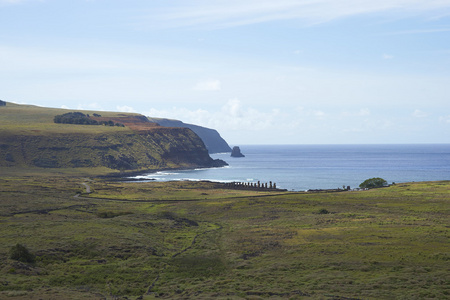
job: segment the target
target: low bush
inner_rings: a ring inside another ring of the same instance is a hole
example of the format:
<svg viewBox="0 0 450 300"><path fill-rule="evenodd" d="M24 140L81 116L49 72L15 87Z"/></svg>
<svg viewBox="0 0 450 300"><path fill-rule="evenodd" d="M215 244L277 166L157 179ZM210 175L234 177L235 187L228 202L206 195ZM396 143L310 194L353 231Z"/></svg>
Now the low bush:
<svg viewBox="0 0 450 300"><path fill-rule="evenodd" d="M35 261L35 255L29 252L29 250L24 246L18 243L10 249L10 259L16 260L19 261L26 263L34 263Z"/></svg>
<svg viewBox="0 0 450 300"><path fill-rule="evenodd" d="M89 115L86 115L80 112L71 112L55 116L54 119L54 123L70 124L89 125L98 125L113 126L124 127L124 125L120 123L115 123L115 122L111 120L107 121L98 121L90 118ZM101 115L95 114L93 115L95 116L99 116Z"/></svg>
<svg viewBox="0 0 450 300"><path fill-rule="evenodd" d="M102 212L98 212L97 215L100 218L112 218L124 215L128 215L133 213L128 211L122 212L104 211Z"/></svg>
<svg viewBox="0 0 450 300"><path fill-rule="evenodd" d="M377 188L385 186L388 186L387 181L381 178L377 177L378 178L371 178L366 180L358 186L361 188Z"/></svg>

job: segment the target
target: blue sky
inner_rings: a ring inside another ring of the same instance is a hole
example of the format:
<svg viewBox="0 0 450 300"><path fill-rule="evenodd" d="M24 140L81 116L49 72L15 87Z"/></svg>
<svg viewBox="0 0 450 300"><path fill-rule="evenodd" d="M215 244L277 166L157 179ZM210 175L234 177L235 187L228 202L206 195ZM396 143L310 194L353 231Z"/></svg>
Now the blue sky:
<svg viewBox="0 0 450 300"><path fill-rule="evenodd" d="M0 99L13 102L64 108L138 112L148 116L172 118L217 129L231 145L248 144L437 143L450 143L450 0L239 0L154 0L150 1L134 0L0 0Z"/></svg>

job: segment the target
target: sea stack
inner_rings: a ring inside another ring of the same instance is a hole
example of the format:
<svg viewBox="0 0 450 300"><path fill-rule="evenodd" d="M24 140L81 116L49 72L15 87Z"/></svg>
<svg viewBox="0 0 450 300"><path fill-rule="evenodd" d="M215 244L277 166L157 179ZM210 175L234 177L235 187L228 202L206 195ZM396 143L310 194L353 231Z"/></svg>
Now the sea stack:
<svg viewBox="0 0 450 300"><path fill-rule="evenodd" d="M246 156L242 154L239 147L238 146L234 146L231 153L231 157L244 157Z"/></svg>

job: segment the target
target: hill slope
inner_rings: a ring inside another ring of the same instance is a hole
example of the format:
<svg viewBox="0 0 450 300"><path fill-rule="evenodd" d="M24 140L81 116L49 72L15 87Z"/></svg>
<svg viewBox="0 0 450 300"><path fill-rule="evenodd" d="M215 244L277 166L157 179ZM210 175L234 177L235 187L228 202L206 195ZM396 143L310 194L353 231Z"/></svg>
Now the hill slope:
<svg viewBox="0 0 450 300"><path fill-rule="evenodd" d="M91 119L101 121L108 120L126 125L126 127L94 125L56 124L52 119L57 115L73 111L7 103L7 105L0 107L0 167L74 168L88 168L103 167L111 170L136 171L154 169L208 167L225 165L223 161L216 161L210 158L202 140L191 130L184 128L168 128L162 127L148 121L146 117L138 114L84 111L86 115L97 115Z"/></svg>
<svg viewBox="0 0 450 300"><path fill-rule="evenodd" d="M162 126L169 127L173 127L188 128L194 131L203 141L209 153L216 153L231 152L231 148L227 143L220 135L216 130L192 124L188 124L178 120L165 119L161 118L149 118L150 121L157 123Z"/></svg>

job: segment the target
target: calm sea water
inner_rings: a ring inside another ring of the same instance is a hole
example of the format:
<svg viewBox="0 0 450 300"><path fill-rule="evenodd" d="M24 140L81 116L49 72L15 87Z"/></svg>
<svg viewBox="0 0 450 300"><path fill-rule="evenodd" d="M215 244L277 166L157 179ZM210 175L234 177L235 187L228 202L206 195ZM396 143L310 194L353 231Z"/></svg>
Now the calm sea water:
<svg viewBox="0 0 450 300"><path fill-rule="evenodd" d="M240 145L241 152L247 157L241 158L231 158L230 153L214 154L210 157L222 159L229 163L229 167L219 168L190 170L182 171L167 171L148 174L136 177L144 180L153 179L160 181L187 180L206 180L224 182L267 182L271 181L276 183L277 187L297 191L311 189L323 189L336 188L344 186L358 187L360 183L369 178L380 177L392 183L419 181L450 180L450 144L429 144L425 145L263 145Z"/></svg>

